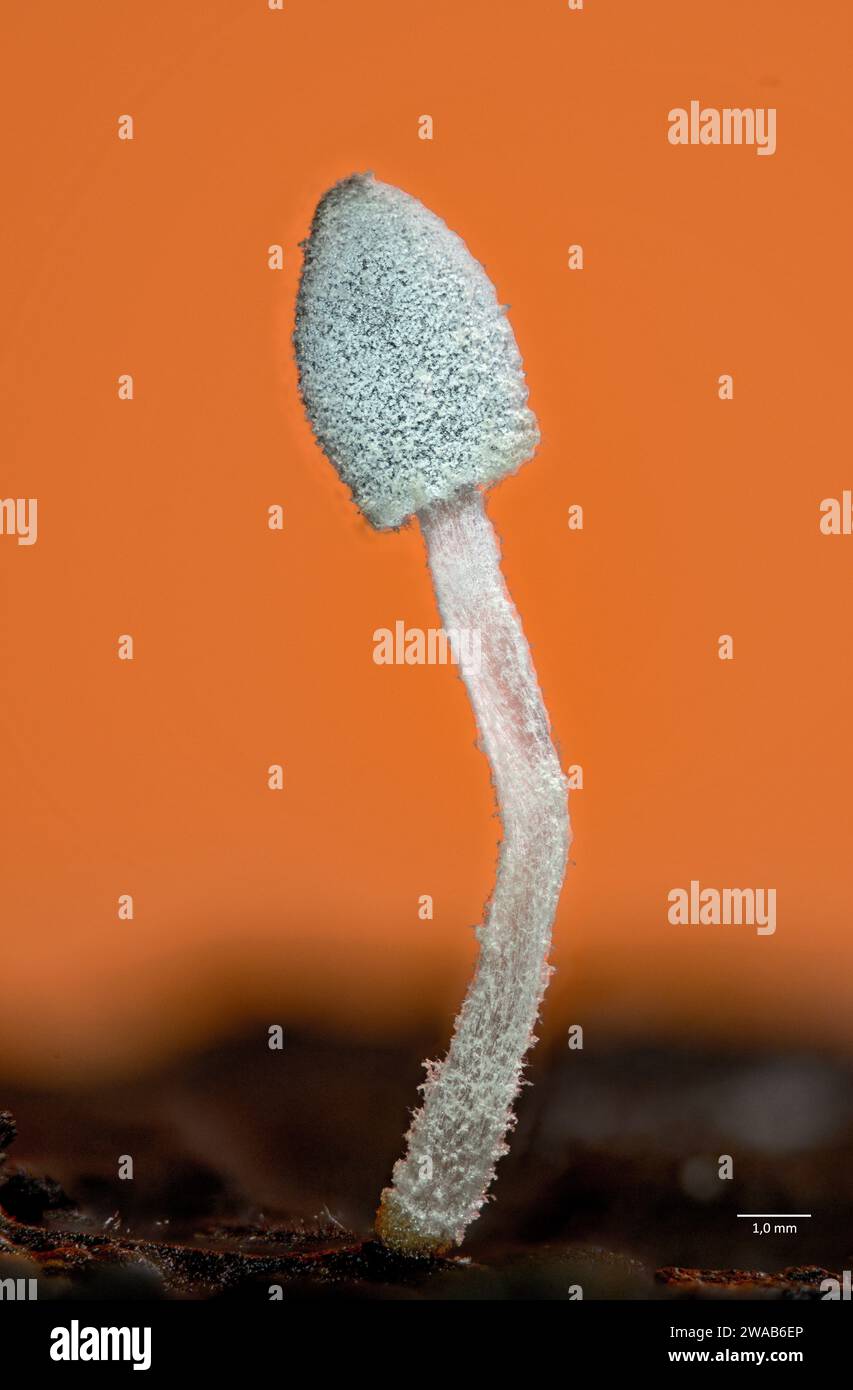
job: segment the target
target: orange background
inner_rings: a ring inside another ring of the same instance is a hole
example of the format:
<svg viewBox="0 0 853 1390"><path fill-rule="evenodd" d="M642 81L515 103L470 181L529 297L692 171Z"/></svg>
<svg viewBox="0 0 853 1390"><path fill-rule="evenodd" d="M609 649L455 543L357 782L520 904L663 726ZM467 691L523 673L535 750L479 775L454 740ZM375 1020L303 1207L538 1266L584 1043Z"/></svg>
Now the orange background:
<svg viewBox="0 0 853 1390"><path fill-rule="evenodd" d="M558 917L546 1034L582 1021L589 1040L615 1034L850 1044L851 902L850 578L853 538L820 536L818 503L853 483L842 423L849 394L851 6L782 0L589 0L579 14L560 1L287 0L280 14L260 0L51 0L4 8L1 495L39 497L40 538L30 549L0 537L2 1070L52 1082L131 1067L259 1017L293 1026L376 1034L426 1021L444 1036L471 970L474 925L491 888L498 828L463 686L447 668L378 668L371 659L375 627L437 624L419 531L372 534L314 445L300 409L289 345L300 252L316 199L337 178L365 168L415 194L463 235L510 305L544 439L538 458L493 491L489 504L565 762L584 765L585 789L573 797L574 859ZM668 926L665 895L694 878L709 886L777 887L778 932ZM778 150L670 147L666 113L696 97L705 104L778 108ZM118 894L135 895L134 923L116 920ZM566 270L567 246L584 244L585 270ZM136 660L116 660L120 633L135 636ZM735 662L717 660L719 634L734 635ZM266 768L284 764L285 790L267 790ZM134 374L135 401L117 400L121 372ZM284 244L284 271L267 269L267 246ZM585 531L567 531L570 504L584 505ZM267 530L266 508L284 506L284 532ZM418 921L421 893L435 896L435 921ZM733 402L716 397L721 372L734 374ZM133 143L115 137L123 113L135 119ZM422 113L436 122L433 142L416 138Z"/></svg>

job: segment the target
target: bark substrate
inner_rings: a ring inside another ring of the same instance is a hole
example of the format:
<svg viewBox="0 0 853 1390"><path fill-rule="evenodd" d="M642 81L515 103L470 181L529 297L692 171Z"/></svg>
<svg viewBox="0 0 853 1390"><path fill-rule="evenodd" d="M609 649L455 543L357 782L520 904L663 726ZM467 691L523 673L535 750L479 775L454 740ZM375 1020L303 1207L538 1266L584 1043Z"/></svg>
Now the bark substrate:
<svg viewBox="0 0 853 1390"><path fill-rule="evenodd" d="M776 1275L757 1271L663 1268L653 1276L638 1262L611 1252L580 1247L511 1251L489 1263L476 1262L467 1257L416 1259L398 1257L375 1240L341 1239L333 1245L318 1232L250 1228L212 1233L196 1245L173 1244L106 1233L28 1225L0 1215L0 1277L38 1277L41 1297L98 1298L206 1298L226 1296L270 1297L270 1285L280 1285L283 1298L334 1294L361 1297L479 1299L523 1297L568 1298L579 1285L587 1298L652 1298L661 1296L817 1299L822 1279L841 1275L818 1267L789 1268Z"/></svg>
<svg viewBox="0 0 853 1390"><path fill-rule="evenodd" d="M821 1281L851 1267L853 1141L852 1070L847 1061L792 1052L727 1054L622 1046L581 1055L538 1047L509 1157L502 1161L497 1192L456 1257L426 1261L400 1260L363 1234L400 1141L421 1055L434 1055L435 1039L414 1037L379 1049L345 1040L291 1037L286 1068L258 1040L261 1025L244 1037L117 1084L33 1091L3 1082L0 1116L0 1278L39 1276L39 1298L271 1298L270 1285L280 1284L283 1298L568 1300L580 1285L585 1299L819 1299ZM815 1213L793 1233L757 1235L737 1210ZM718 1181L716 1154L737 1152L737 1182ZM134 1155L135 1181L116 1180L116 1157ZM25 1147L26 1167L11 1161L17 1127Z"/></svg>

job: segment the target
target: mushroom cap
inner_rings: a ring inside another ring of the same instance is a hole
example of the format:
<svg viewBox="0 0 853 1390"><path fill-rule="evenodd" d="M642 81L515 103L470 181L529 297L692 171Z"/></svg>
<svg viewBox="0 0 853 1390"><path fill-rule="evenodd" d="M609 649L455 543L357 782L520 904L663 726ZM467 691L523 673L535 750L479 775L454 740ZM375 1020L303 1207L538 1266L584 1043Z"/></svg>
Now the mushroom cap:
<svg viewBox="0 0 853 1390"><path fill-rule="evenodd" d="M355 174L334 185L319 202L304 250L294 338L301 395L317 441L352 492L354 501L377 529L395 528L417 511L468 486L491 484L531 457L540 437L535 417L529 408L522 363L505 307L498 304L492 281L458 235L414 197L367 174Z"/></svg>

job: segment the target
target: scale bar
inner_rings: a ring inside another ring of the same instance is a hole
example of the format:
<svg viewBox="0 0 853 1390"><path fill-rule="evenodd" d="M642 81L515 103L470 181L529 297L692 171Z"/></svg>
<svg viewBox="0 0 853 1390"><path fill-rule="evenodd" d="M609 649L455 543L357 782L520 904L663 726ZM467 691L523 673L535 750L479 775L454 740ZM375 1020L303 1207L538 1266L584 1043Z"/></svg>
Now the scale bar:
<svg viewBox="0 0 853 1390"><path fill-rule="evenodd" d="M813 1217L811 1213L737 1213L738 1218L772 1218L776 1219L783 1218L792 1218L805 1219Z"/></svg>

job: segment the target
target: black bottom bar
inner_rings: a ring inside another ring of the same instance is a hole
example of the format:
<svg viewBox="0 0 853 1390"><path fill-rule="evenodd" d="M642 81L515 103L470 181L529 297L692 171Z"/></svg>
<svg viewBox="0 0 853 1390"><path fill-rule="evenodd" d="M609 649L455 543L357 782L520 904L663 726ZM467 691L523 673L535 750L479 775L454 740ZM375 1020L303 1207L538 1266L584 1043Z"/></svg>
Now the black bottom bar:
<svg viewBox="0 0 853 1390"><path fill-rule="evenodd" d="M36 1374L60 1377L134 1374L136 1364L148 1383L164 1375L259 1376L275 1368L285 1380L314 1368L327 1376L338 1364L344 1376L381 1364L396 1382L409 1378L405 1366L424 1366L424 1336L435 1373L464 1383L467 1362L477 1379L506 1356L534 1376L544 1372L544 1346L563 1360L565 1372L590 1363L602 1373L702 1366L749 1365L761 1372L783 1365L803 1370L811 1377L846 1365L853 1325L851 1301L742 1301L566 1302L564 1306L515 1304L510 1315L504 1305L467 1304L444 1313L435 1301L416 1299L393 1309L337 1298L332 1287L326 1297L259 1304L224 1299L205 1303L76 1302L0 1303L0 1380L9 1390ZM525 1338L523 1325L529 1315L534 1324Z"/></svg>

